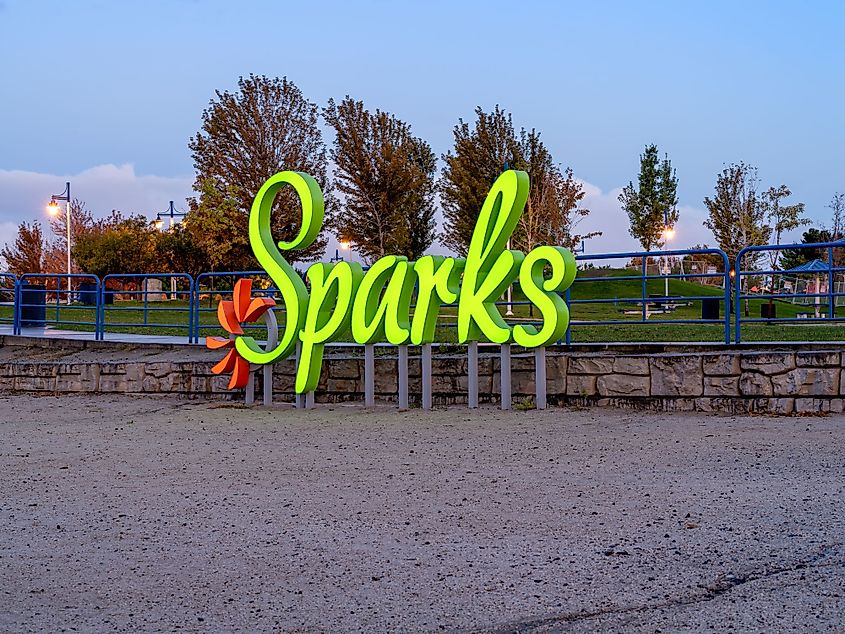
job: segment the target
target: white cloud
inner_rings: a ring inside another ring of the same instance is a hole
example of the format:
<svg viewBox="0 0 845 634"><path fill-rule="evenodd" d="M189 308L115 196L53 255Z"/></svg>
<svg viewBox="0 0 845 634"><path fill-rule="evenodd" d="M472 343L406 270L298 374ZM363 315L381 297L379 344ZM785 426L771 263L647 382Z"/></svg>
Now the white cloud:
<svg viewBox="0 0 845 634"><path fill-rule="evenodd" d="M19 170L0 170L0 192L4 193L0 199L0 245L14 240L18 224L23 221L40 220L45 227L47 218L45 208L51 194L61 194L66 181L70 181L73 197L82 200L96 217L103 217L113 209L132 214L139 213L152 218L156 212L167 210L169 201L173 200L177 209L185 207L185 199L192 194L192 177L166 177L151 175L137 175L132 164L119 165L105 164L87 169L77 174L67 175L48 174Z"/></svg>

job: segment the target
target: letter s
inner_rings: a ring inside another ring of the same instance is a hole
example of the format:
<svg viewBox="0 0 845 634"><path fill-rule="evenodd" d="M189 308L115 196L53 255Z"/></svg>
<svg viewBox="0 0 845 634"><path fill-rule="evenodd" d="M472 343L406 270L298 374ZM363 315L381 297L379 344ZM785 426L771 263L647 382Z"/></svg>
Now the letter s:
<svg viewBox="0 0 845 634"><path fill-rule="evenodd" d="M284 330L275 349L264 352L252 337L239 337L236 342L236 350L251 363L266 364L288 356L294 351L300 330L304 322L308 300L308 293L304 282L295 270L283 257L280 250L294 250L306 248L312 244L322 228L324 213L324 202L322 193L316 179L303 172L285 171L276 174L267 180L256 195L250 212L249 223L249 238L251 247L260 265L267 273L281 293L286 314ZM298 194L302 207L302 223L299 233L292 241L275 244L271 233L271 214L274 201L279 192L285 185L291 185Z"/></svg>

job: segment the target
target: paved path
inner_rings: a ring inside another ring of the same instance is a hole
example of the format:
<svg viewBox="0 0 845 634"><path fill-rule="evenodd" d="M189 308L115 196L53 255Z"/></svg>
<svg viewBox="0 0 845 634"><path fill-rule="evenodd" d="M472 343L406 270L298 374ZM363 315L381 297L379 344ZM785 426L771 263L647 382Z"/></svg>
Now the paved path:
<svg viewBox="0 0 845 634"><path fill-rule="evenodd" d="M104 332L104 341L123 343L138 344L175 344L196 345L188 343L187 336L161 335L153 335L130 333L124 333ZM58 339L87 340L94 341L94 331L78 331L46 327L26 327L21 329L20 336L37 338ZM9 325L0 325L0 335L13 335L13 327ZM200 344L204 345L205 336L200 338Z"/></svg>
<svg viewBox="0 0 845 634"><path fill-rule="evenodd" d="M0 632L77 631L409 631L576 632L845 631L845 418L732 418L593 410L502 413L496 410L397 413L353 407L266 410L156 398L0 396Z"/></svg>

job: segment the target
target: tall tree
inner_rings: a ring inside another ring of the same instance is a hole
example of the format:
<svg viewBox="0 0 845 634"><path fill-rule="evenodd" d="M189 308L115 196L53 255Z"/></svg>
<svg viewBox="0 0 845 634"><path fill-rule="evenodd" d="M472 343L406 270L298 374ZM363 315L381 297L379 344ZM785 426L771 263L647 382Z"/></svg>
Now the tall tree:
<svg viewBox="0 0 845 634"><path fill-rule="evenodd" d="M389 113L378 110L372 113L365 108L363 103L348 96L338 104L330 100L323 116L336 134L330 157L337 167L335 173L337 190L344 195L343 206L333 215L332 226L339 239L350 241L366 259L371 261L390 253L407 256L411 260L418 258L429 248L435 238L434 201L434 176L436 159L428 143L412 134L410 126Z"/></svg>
<svg viewBox="0 0 845 634"><path fill-rule="evenodd" d="M0 255L5 261L7 269L14 274L19 276L25 273L39 273L43 272L44 241L41 227L38 222L29 223L23 222L19 225L17 235L14 244L5 246L0 251Z"/></svg>
<svg viewBox="0 0 845 634"><path fill-rule="evenodd" d="M251 75L238 80L238 90L233 93L216 91L216 97L202 114L202 130L188 142L196 171L195 191L200 192L200 201L193 206L205 207L208 213L214 213L213 203L232 196L239 214L247 217L254 197L267 178L283 170L305 171L317 180L327 198L327 206L331 205L326 151L319 125L317 105L305 98L299 88L286 79ZM276 199L271 220L275 239L290 240L296 235L301 223L301 206L292 188L285 188ZM321 256L326 244L326 237L319 237L309 249L285 254L290 261L307 261ZM243 232L245 225L232 228Z"/></svg>
<svg viewBox="0 0 845 634"><path fill-rule="evenodd" d="M782 254L779 262L781 269L787 271L816 259L827 261L827 249L821 248L816 249L812 248L805 249L795 249L785 250ZM832 234L830 230L815 228L811 228L803 233L801 244L814 244L828 242L832 241Z"/></svg>
<svg viewBox="0 0 845 634"><path fill-rule="evenodd" d="M727 254L732 269L735 265L740 251L747 246L768 244L771 234L771 228L766 222L766 211L757 193L756 187L757 181L756 168L742 163L731 164L718 175L713 199L706 197L704 203L708 210L709 218L702 223L712 231L720 248ZM743 270L747 270L760 259L759 254L751 252L745 255L740 265ZM742 285L747 287L748 277L742 277ZM746 314L749 305L746 301Z"/></svg>
<svg viewBox="0 0 845 634"><path fill-rule="evenodd" d="M542 141L538 132L533 129L529 132L521 130L519 143L521 164L514 166L527 171L530 179L530 188L525 210L513 235L512 247L528 252L537 245L545 244L575 248L585 239L602 234L598 231L581 235L574 233L577 224L590 213L588 209L578 206L585 194L582 184L574 177L571 168L562 169L554 163L552 156Z"/></svg>
<svg viewBox="0 0 845 634"><path fill-rule="evenodd" d="M762 195L762 207L771 227L771 232L774 237L775 245L780 245L783 234L794 230L803 225L809 224L809 220L802 218L805 208L804 202L791 205L780 204L782 200L791 196L791 192L785 184L777 187L771 187ZM777 269L780 249L768 252L772 271Z"/></svg>
<svg viewBox="0 0 845 634"><path fill-rule="evenodd" d="M208 268L213 271L232 271L252 270L258 267L249 245L248 228L248 215L244 214L233 190L221 191L209 178L199 184L200 200L189 200L189 210L183 222L186 231L190 234L193 244L202 251Z"/></svg>
<svg viewBox="0 0 845 634"><path fill-rule="evenodd" d="M132 216L124 218L117 212L113 212L111 218L101 224L98 230L88 232L80 236L72 247L72 254L82 271L102 277L109 274L157 273L160 266L156 245L159 233L148 219L141 215Z"/></svg>
<svg viewBox="0 0 845 634"><path fill-rule="evenodd" d="M831 241L841 241L845 236L845 194L836 192L828 206L832 211L830 237ZM832 249L833 257L833 265L838 268L842 266L843 258L845 250L843 247L835 247Z"/></svg>
<svg viewBox="0 0 845 634"><path fill-rule="evenodd" d="M827 207L832 210L831 236L832 240L841 240L845 235L845 194L836 192Z"/></svg>
<svg viewBox="0 0 845 634"><path fill-rule="evenodd" d="M156 251L158 255L160 271L178 273L186 272L195 278L200 274L212 270L208 255L203 247L197 241L194 234L186 228L185 223L181 222L166 231L160 232L156 242Z"/></svg>
<svg viewBox="0 0 845 634"><path fill-rule="evenodd" d="M644 154L640 155L640 170L637 189L631 181L623 190L618 198L629 217L630 224L629 231L630 235L638 240L645 251L661 247L665 244L664 230L675 226L679 215L677 204L677 177L666 154L661 162L656 145L646 146Z"/></svg>
<svg viewBox="0 0 845 634"><path fill-rule="evenodd" d="M445 163L440 182L441 202L444 212L445 224L442 242L460 254L465 255L482 206L492 184L501 173L506 163L513 167L523 164L520 146L513 127L512 117L497 105L491 113L486 113L479 107L475 109L476 119L473 127L461 119L453 129L454 147L442 157Z"/></svg>

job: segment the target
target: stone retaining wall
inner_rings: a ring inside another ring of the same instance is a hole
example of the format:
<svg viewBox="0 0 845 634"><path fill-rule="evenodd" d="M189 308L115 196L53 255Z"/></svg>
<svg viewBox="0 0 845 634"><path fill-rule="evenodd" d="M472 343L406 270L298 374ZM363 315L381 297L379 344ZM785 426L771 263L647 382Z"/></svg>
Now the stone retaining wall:
<svg viewBox="0 0 845 634"><path fill-rule="evenodd" d="M838 348L807 345L785 345L767 348L742 346L587 346L547 349L547 396L549 404L592 405L691 411L799 413L810 412L842 412L845 395L845 374L842 370L843 356ZM7 337L0 339L0 389L43 392L172 393L194 398L243 398L226 390L227 377L214 376L209 369L220 355L195 346L131 346L102 342L43 340ZM360 348L338 347L328 351L316 400L326 402L363 400L363 358ZM433 360L433 393L436 406L466 403L467 361L465 352L454 348L437 351ZM482 403L499 403L500 373L498 347L482 348L479 363L479 398ZM515 405L523 400L529 406L534 392L534 354L514 354L512 360L512 391ZM377 348L375 390L379 399L395 400L397 388L395 347ZM293 401L294 361L288 360L275 366L273 384L275 402ZM409 365L411 402L418 401L421 385L419 360L413 349ZM256 389L261 393L260 372Z"/></svg>

